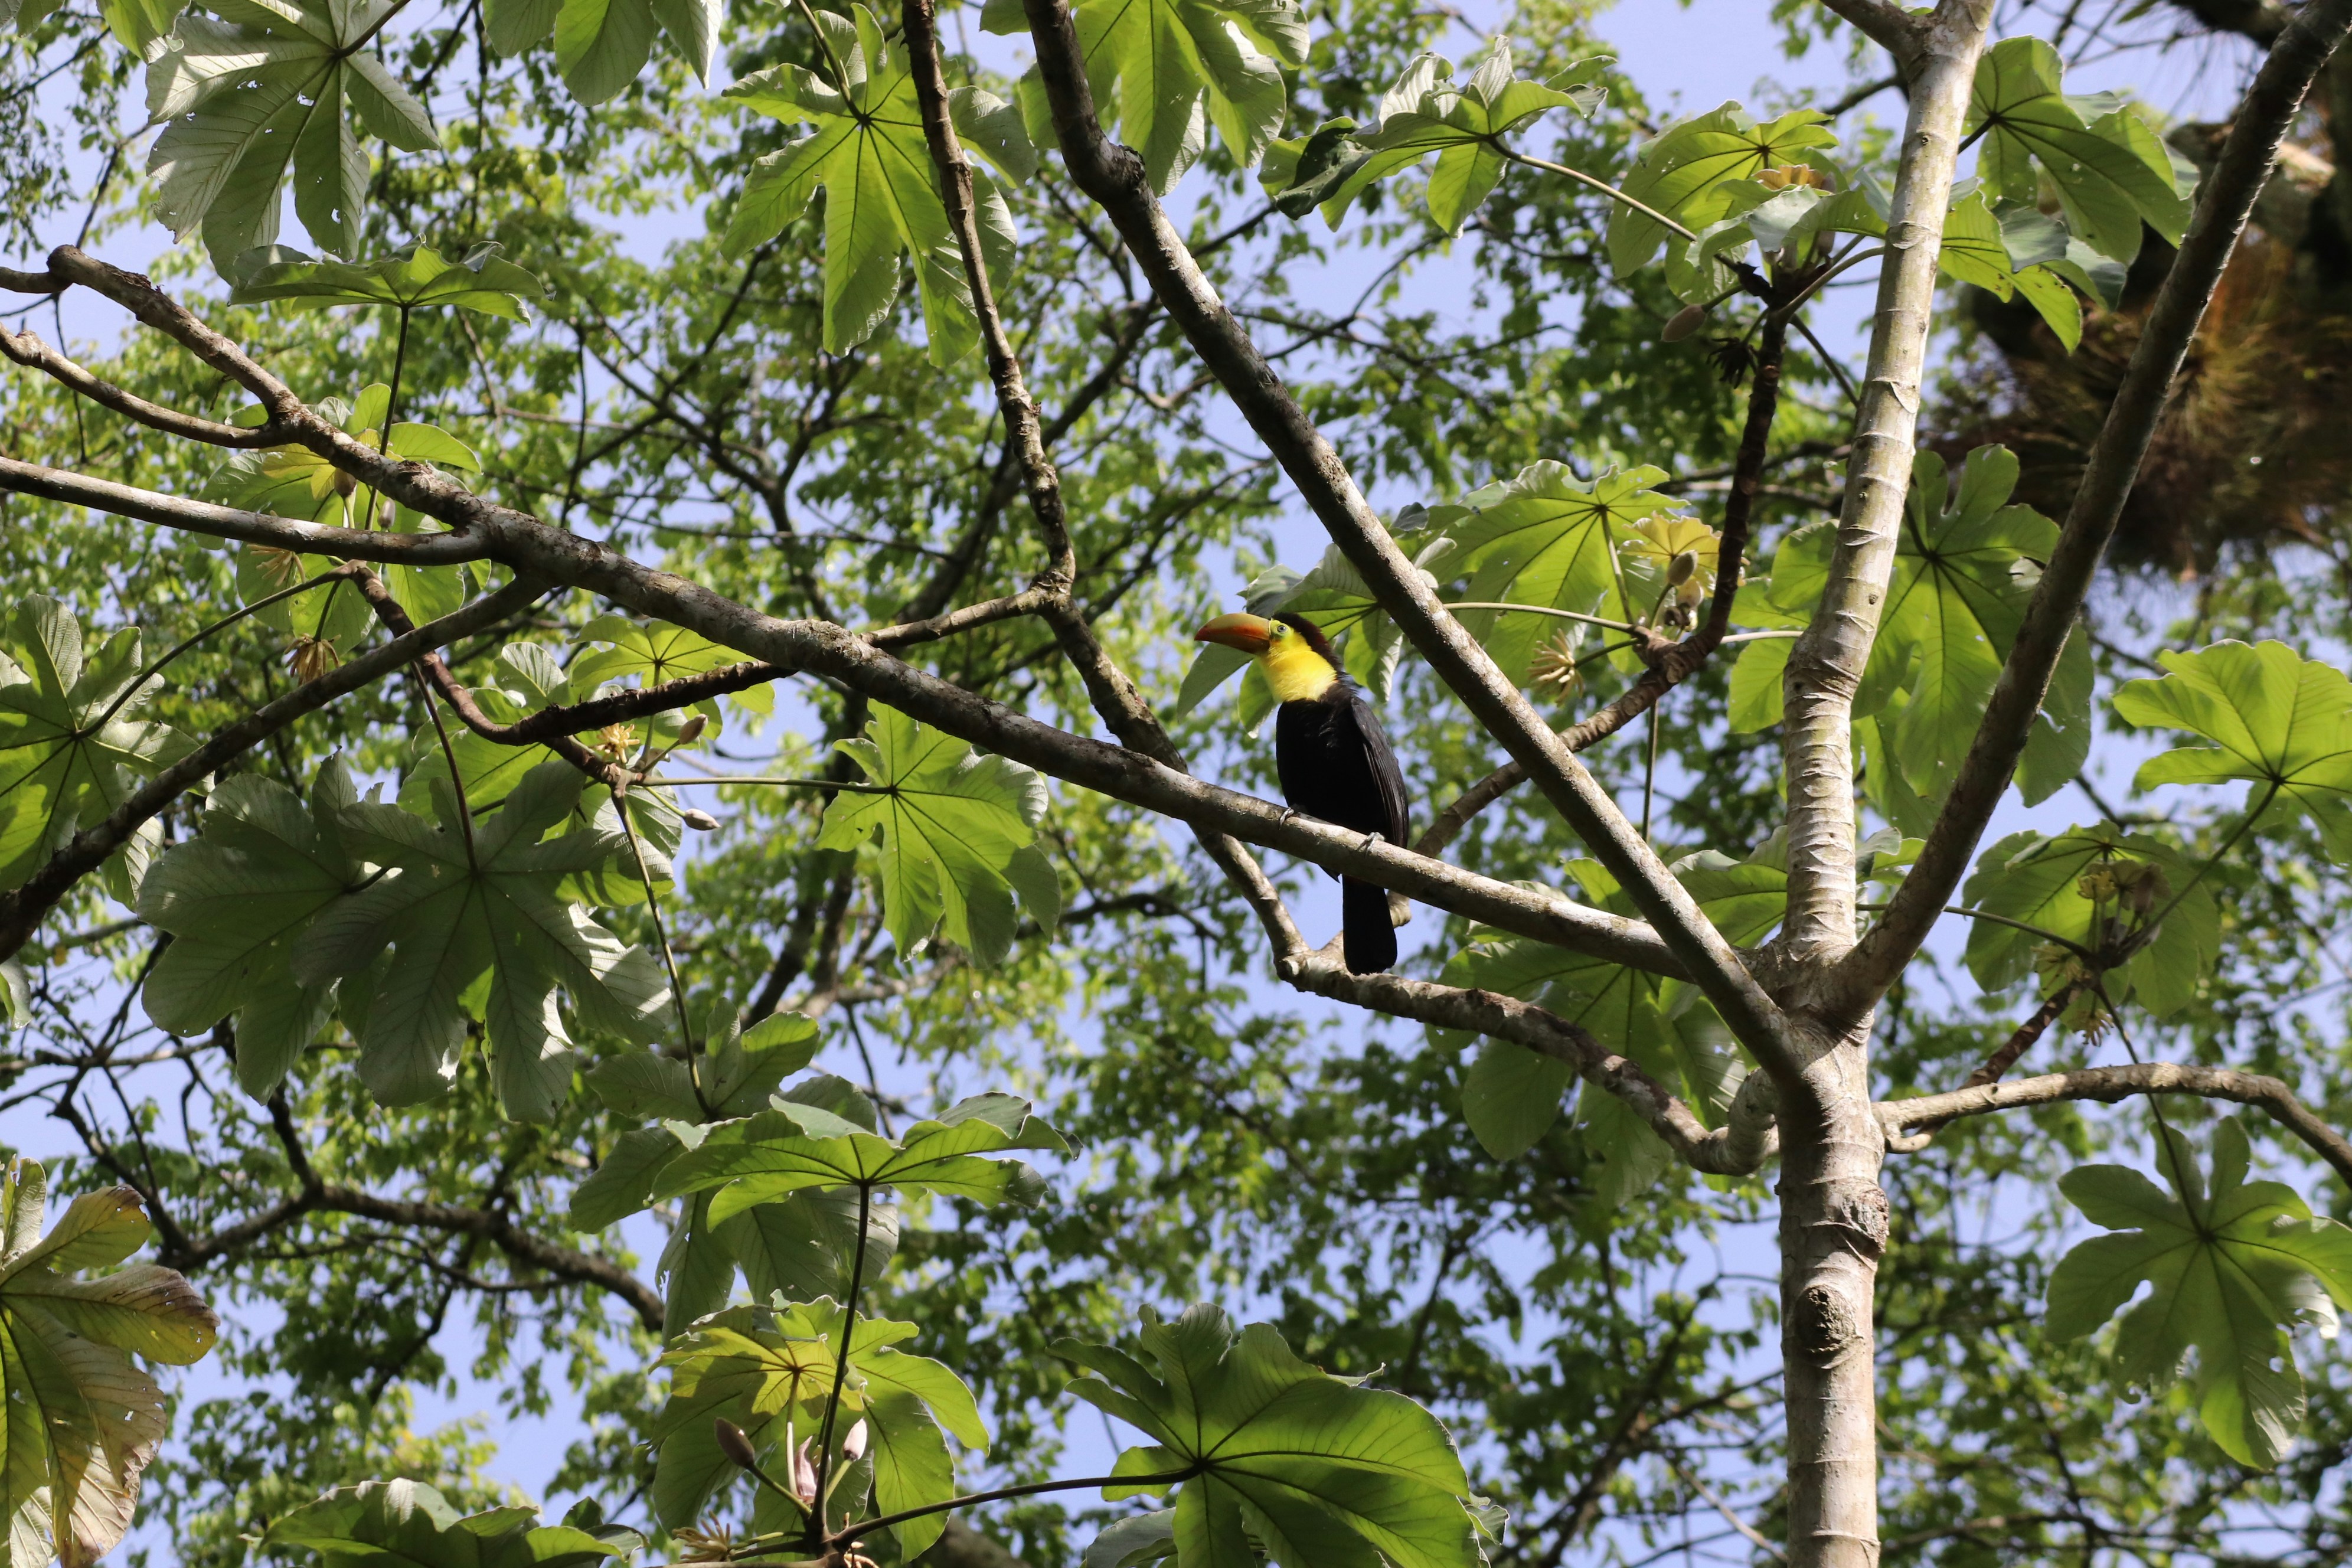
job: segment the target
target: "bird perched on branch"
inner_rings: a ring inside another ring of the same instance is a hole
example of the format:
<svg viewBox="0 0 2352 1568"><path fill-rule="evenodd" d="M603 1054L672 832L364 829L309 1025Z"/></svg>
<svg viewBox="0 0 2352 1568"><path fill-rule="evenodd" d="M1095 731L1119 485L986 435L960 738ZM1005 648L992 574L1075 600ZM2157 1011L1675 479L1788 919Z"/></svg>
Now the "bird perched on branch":
<svg viewBox="0 0 2352 1568"><path fill-rule="evenodd" d="M1286 803L1294 811L1402 847L1409 829L1402 776L1375 712L1343 669L1328 638L1312 622L1291 613L1269 618L1234 613L1213 618L1196 631L1196 640L1219 644L1252 655L1263 670L1276 702L1276 751L1279 782ZM1377 885L1342 877L1344 960L1351 973L1374 973L1392 967L1399 954L1387 891Z"/></svg>

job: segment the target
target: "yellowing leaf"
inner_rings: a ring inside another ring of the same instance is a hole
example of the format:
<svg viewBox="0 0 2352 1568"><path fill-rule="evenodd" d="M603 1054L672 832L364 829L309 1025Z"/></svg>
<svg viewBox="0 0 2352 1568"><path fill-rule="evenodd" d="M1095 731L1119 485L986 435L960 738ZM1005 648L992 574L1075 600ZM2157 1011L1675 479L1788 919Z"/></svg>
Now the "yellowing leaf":
<svg viewBox="0 0 2352 1568"><path fill-rule="evenodd" d="M166 1427L163 1392L131 1356L174 1364L192 1363L211 1350L218 1327L213 1314L184 1277L154 1265L140 1265L89 1279L76 1278L85 1270L110 1268L146 1241L151 1230L135 1192L119 1187L78 1197L47 1238L37 1242L47 1183L40 1165L20 1159L10 1165L0 1197L8 1246L0 1264L0 1510L5 1510L12 1561L37 1563L60 1553L69 1562L89 1563L111 1549L128 1530L136 1506L141 1473L155 1454Z"/></svg>

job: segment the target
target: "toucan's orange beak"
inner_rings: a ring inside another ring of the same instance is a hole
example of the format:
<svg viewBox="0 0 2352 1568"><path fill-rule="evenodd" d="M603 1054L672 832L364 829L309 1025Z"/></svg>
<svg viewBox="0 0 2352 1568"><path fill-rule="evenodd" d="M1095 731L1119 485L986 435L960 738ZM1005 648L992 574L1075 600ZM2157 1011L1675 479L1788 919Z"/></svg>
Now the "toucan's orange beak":
<svg viewBox="0 0 2352 1568"><path fill-rule="evenodd" d="M1236 613L1217 616L1201 626L1195 633L1195 640L1219 644L1255 656L1265 654L1271 644L1273 623L1265 618L1251 615Z"/></svg>

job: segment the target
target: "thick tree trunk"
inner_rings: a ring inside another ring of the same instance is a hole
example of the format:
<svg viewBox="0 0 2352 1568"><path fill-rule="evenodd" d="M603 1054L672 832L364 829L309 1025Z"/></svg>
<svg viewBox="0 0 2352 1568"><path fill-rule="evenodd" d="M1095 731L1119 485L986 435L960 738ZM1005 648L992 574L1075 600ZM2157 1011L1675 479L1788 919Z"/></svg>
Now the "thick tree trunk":
<svg viewBox="0 0 2352 1568"><path fill-rule="evenodd" d="M1806 1096L1782 1095L1780 1202L1782 1339L1789 1484L1788 1551L1795 1568L1873 1568L1877 1560L1874 1292L1878 1264L1888 1237L1888 1205L1878 1181L1886 1144L1867 1093L1866 1026L1817 1058L1806 1072Z"/></svg>

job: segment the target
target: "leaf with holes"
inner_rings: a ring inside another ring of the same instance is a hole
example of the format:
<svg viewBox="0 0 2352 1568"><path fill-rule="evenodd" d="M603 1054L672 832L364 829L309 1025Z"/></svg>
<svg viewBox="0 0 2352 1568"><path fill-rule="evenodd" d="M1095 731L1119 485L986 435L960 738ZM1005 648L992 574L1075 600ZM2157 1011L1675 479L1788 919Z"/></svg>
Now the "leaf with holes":
<svg viewBox="0 0 2352 1568"><path fill-rule="evenodd" d="M869 790L839 794L826 807L819 847L853 851L876 839L885 924L903 955L938 929L985 966L1009 952L1015 924L1011 861L1031 844L1047 802L1044 782L1034 771L1000 757L975 755L971 746L886 707L869 727L867 738L838 742L866 775Z"/></svg>
<svg viewBox="0 0 2352 1568"><path fill-rule="evenodd" d="M1471 1568L1485 1562L1467 1507L1468 1484L1452 1439L1434 1415L1405 1397L1323 1373L1300 1362L1272 1326L1254 1323L1237 1332L1222 1308L1201 1303L1169 1323L1145 1311L1140 1345L1158 1370L1116 1348L1062 1339L1053 1350L1087 1371L1068 1390L1152 1440L1120 1454L1103 1493L1106 1501L1174 1492L1172 1525L1178 1560L1192 1568L1252 1568L1263 1552L1285 1568L1371 1562L1373 1553L1397 1568Z"/></svg>
<svg viewBox="0 0 2352 1568"><path fill-rule="evenodd" d="M122 1186L76 1198L46 1237L40 1235L47 1183L40 1164L17 1159L0 1185L0 1225L5 1225L5 1252L0 1255L0 1494L12 1563L91 1563L112 1548L129 1529L137 1504L141 1473L154 1457L167 1426L165 1395L134 1359L184 1366L206 1355L217 1336L217 1320L185 1279L172 1269L148 1263L116 1268L152 1235L137 1194Z"/></svg>
<svg viewBox="0 0 2352 1568"><path fill-rule="evenodd" d="M2126 683L2115 696L2115 712L2134 726L2187 731L2216 742L2210 747L2185 747L2160 753L2141 765L2135 783L2142 790L2167 784L2213 784L2247 781L2249 809L2261 810L2274 798L2289 801L2315 818L2330 854L2340 863L2352 863L2352 681L2332 665L2305 658L2287 645L2269 640L2254 646L2229 640L2193 653L2158 653L2167 676Z"/></svg>
<svg viewBox="0 0 2352 1568"><path fill-rule="evenodd" d="M2250 1148L2242 1122L2230 1118L2214 1131L2210 1191L2187 1138L2168 1127L2160 1132L2158 1163L2169 1194L2136 1170L2110 1165L2080 1167L2061 1178L2061 1189L2086 1216L2111 1232L2079 1244L2053 1269L2047 1289L2047 1332L2060 1340L2084 1337L2105 1324L2147 1284L2149 1293L2124 1311L2113 1347L2116 1374L2131 1385L2158 1389L2176 1380L2194 1350L2192 1384L2201 1424L2222 1449L2240 1463L2267 1468L2281 1461L2305 1415L2305 1394L2288 1330L2306 1323L2333 1339L2339 1308L2352 1306L2352 1229L2313 1213L2298 1194L2280 1183L2248 1180Z"/></svg>
<svg viewBox="0 0 2352 1568"><path fill-rule="evenodd" d="M315 244L341 257L357 254L362 239L370 163L360 129L406 151L434 151L440 145L428 115L394 74L366 47L399 7L395 0L221 0L211 16L184 11L146 71L150 123L163 127L150 157L159 217L182 239L200 228L215 267L227 273L237 257L278 240L283 187L291 170L297 215Z"/></svg>
<svg viewBox="0 0 2352 1568"><path fill-rule="evenodd" d="M292 953L291 972L305 985L340 979L341 1013L359 1045L358 1071L381 1102L393 1106L424 1102L448 1091L471 1016L485 1023L492 1078L506 1114L528 1121L551 1118L569 1089L573 1054L557 996L567 996L581 1025L625 1038L649 1039L669 998L656 963L641 949L625 945L559 892L564 878L627 853L614 834L575 833L541 841L572 811L584 782L569 765L549 762L526 773L495 814L469 824L455 812L436 825L396 806L366 802L345 808L338 819L349 852L388 868L387 875L328 907Z"/></svg>
<svg viewBox="0 0 2352 1568"><path fill-rule="evenodd" d="M80 623L63 604L43 595L30 595L16 605L8 638L15 658L0 652L0 890L18 886L79 830L100 820L134 790L137 777L151 775L185 754L193 743L172 729L141 717L161 687L152 679L140 683L142 641L137 628L124 628L86 653Z"/></svg>

